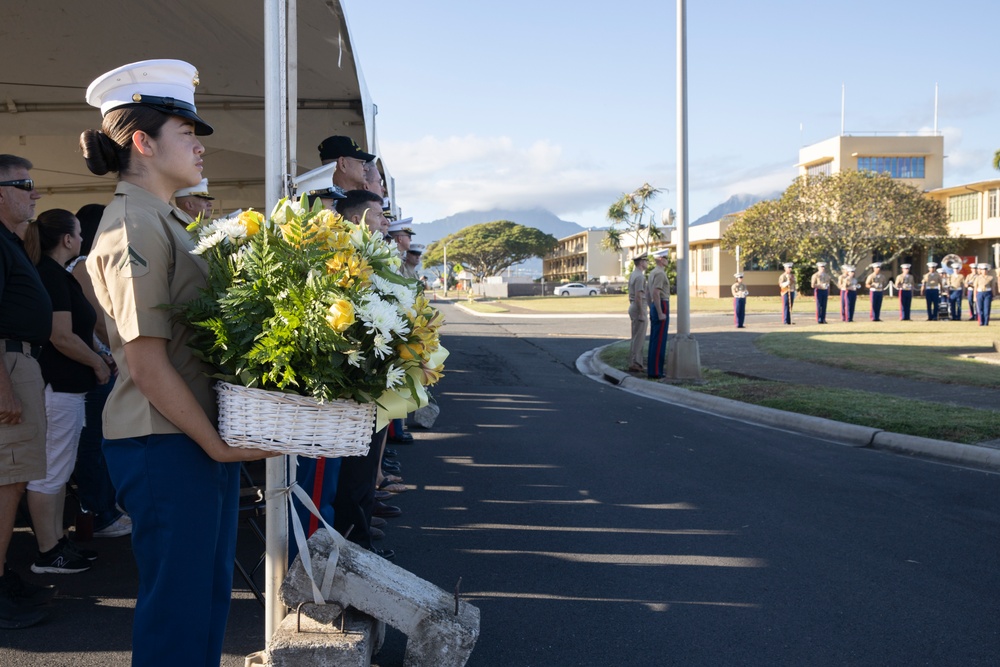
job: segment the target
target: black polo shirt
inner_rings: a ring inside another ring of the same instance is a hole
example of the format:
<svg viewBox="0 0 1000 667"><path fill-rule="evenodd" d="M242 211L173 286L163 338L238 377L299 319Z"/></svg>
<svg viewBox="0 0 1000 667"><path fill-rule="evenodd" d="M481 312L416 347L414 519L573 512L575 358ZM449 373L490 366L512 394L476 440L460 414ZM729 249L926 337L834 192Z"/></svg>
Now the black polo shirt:
<svg viewBox="0 0 1000 667"><path fill-rule="evenodd" d="M38 272L52 302L53 312L70 312L72 332L92 349L96 313L93 307L87 300L80 285L74 276L52 258L44 255L38 265ZM85 393L96 387L96 375L90 367L64 355L51 342L47 342L42 348L39 360L44 381L52 386L53 391L71 393Z"/></svg>
<svg viewBox="0 0 1000 667"><path fill-rule="evenodd" d="M40 345L48 341L51 335L52 317L52 307L50 298L43 285L36 269L32 264L19 238L0 221L0 339L12 339Z"/></svg>

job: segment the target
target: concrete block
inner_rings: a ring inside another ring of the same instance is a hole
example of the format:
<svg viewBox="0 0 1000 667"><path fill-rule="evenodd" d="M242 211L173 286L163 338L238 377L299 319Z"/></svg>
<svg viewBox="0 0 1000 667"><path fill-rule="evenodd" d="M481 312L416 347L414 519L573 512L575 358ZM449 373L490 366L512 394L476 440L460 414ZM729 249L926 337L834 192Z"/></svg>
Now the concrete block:
<svg viewBox="0 0 1000 667"><path fill-rule="evenodd" d="M666 376L671 379L678 380L688 379L693 380L701 380L700 352L697 340L690 334L682 335L678 334L668 341L668 346L666 364Z"/></svg>
<svg viewBox="0 0 1000 667"><path fill-rule="evenodd" d="M384 625L367 615L349 609L345 620L335 606L310 604L303 607L303 612L308 606L309 614L292 611L282 621L268 645L266 667L370 667L372 657L378 650L384 637Z"/></svg>
<svg viewBox="0 0 1000 667"><path fill-rule="evenodd" d="M372 553L321 529L309 539L308 546L315 573L322 572L330 553L340 548L330 598L332 611L353 607L400 630L408 637L404 666L409 667L461 667L465 665L479 636L480 615L478 608L460 601L456 612L454 595ZM282 603L293 609L303 602L312 602L312 589L299 558L293 563L279 592ZM318 608L307 604L303 611L310 614Z"/></svg>

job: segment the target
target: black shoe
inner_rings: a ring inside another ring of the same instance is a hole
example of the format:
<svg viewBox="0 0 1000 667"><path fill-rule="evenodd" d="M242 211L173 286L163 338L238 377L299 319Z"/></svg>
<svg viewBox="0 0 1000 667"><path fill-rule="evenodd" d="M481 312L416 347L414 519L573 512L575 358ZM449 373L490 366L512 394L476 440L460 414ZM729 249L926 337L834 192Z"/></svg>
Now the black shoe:
<svg viewBox="0 0 1000 667"><path fill-rule="evenodd" d="M382 528L386 526L388 522L383 518L373 516L369 525L373 528Z"/></svg>
<svg viewBox="0 0 1000 667"><path fill-rule="evenodd" d="M7 629L16 629L29 627L38 623L46 618L46 612L35 604L30 603L28 598L24 597L20 594L28 587L19 578L9 570L6 570L5 576L0 577L0 628Z"/></svg>
<svg viewBox="0 0 1000 667"><path fill-rule="evenodd" d="M393 518L401 516L402 512L400 508L395 506L385 504L384 502L379 501L375 501L373 511L373 517L389 518Z"/></svg>
<svg viewBox="0 0 1000 667"><path fill-rule="evenodd" d="M98 560L98 552L78 547L75 543L71 542L68 537L63 537L58 543L69 553L92 562Z"/></svg>
<svg viewBox="0 0 1000 667"><path fill-rule="evenodd" d="M376 501L383 501L391 498L393 494L387 491L381 490L375 490L374 495Z"/></svg>
<svg viewBox="0 0 1000 667"><path fill-rule="evenodd" d="M383 453L383 458L396 459L398 456L398 451L394 449L390 448L386 448Z"/></svg>
<svg viewBox="0 0 1000 667"><path fill-rule="evenodd" d="M384 539L385 535L384 531L378 528L370 527L369 532L370 536L373 541L378 541Z"/></svg>
<svg viewBox="0 0 1000 667"><path fill-rule="evenodd" d="M401 471L401 467L398 462L388 461L382 461L382 469L384 473L393 474L399 474Z"/></svg>
<svg viewBox="0 0 1000 667"><path fill-rule="evenodd" d="M392 436L388 438L388 442L399 444L411 444L415 441L413 437L409 432L403 431L400 435L396 436Z"/></svg>
<svg viewBox="0 0 1000 667"><path fill-rule="evenodd" d="M395 554L393 550L389 549L380 549L373 547L369 550L373 553L387 560L391 561L395 559Z"/></svg>
<svg viewBox="0 0 1000 667"><path fill-rule="evenodd" d="M74 574L84 572L91 568L90 561L65 548L62 544L57 544L54 548L44 553L39 553L37 559L30 567L31 571L37 574Z"/></svg>
<svg viewBox="0 0 1000 667"><path fill-rule="evenodd" d="M28 606L39 606L49 603L57 592L56 587L51 585L38 585L24 581L19 574L6 565L4 569L4 577L0 579L0 595L7 589L20 604Z"/></svg>

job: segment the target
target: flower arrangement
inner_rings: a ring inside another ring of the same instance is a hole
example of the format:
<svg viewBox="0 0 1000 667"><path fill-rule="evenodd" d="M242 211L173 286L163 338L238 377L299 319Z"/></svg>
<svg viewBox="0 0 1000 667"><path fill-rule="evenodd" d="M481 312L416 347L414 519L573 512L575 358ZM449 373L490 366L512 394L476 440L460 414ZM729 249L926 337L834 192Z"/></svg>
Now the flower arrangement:
<svg viewBox="0 0 1000 667"><path fill-rule="evenodd" d="M220 370L214 377L242 386L305 395L322 402L343 399L379 404L380 423L427 404L426 387L440 380L447 351L438 342L443 316L426 301L417 282L398 275L400 259L379 233L371 233L365 223L354 224L317 204L311 209L302 201L281 200L268 219L252 209L233 217L192 223L188 228L197 242L195 250L209 264L208 286L199 298L185 305L180 314L195 333L190 344L202 358Z"/></svg>

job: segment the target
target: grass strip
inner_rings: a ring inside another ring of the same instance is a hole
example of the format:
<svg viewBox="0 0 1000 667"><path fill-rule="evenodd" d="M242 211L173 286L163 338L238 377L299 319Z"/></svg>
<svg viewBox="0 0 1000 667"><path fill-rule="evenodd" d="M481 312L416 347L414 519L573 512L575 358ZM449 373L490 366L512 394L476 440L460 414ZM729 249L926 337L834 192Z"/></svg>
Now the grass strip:
<svg viewBox="0 0 1000 667"><path fill-rule="evenodd" d="M674 386L756 405L904 434L967 444L1000 439L1000 412L967 408L902 398L869 392L810 385L784 383L743 377L706 367L703 371L703 383L679 383ZM625 370L630 342L622 341L605 348L600 356L603 362L615 368Z"/></svg>

